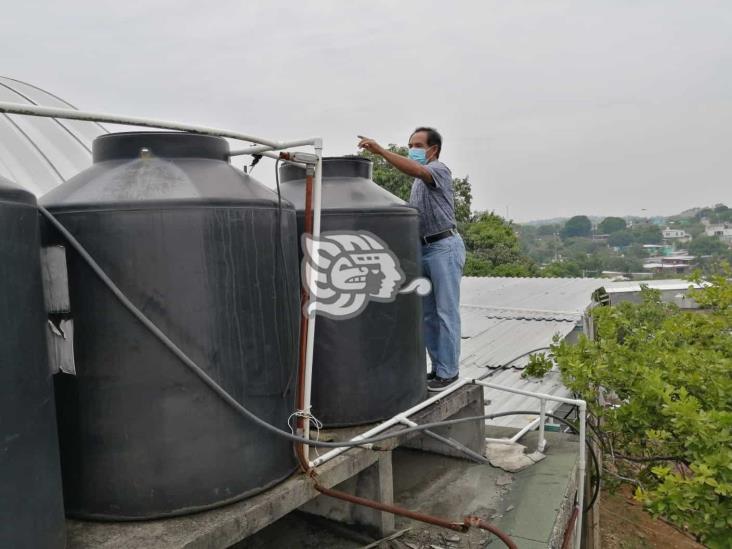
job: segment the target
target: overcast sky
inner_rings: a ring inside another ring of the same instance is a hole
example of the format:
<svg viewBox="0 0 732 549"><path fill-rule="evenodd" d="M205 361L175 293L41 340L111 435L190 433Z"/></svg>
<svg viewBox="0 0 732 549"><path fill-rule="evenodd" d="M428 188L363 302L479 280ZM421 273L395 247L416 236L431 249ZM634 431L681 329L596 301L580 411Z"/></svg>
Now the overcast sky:
<svg viewBox="0 0 732 549"><path fill-rule="evenodd" d="M403 145L415 125L434 125L444 134L443 160L457 176L471 176L474 209L494 210L518 221L578 214L672 214L692 206L732 202L732 2L694 0L468 1L171 1L127 2L93 1L13 2L0 19L0 74L37 84L84 109L184 121L233 129L279 140L317 135L324 137L327 155L354 154L357 134ZM270 184L273 165L262 162L253 175Z"/></svg>

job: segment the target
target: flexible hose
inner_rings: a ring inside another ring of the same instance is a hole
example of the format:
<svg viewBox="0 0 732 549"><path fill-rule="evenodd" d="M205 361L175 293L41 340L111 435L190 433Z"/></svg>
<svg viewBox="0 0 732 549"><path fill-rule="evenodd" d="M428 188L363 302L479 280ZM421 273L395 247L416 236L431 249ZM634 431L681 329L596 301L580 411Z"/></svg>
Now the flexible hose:
<svg viewBox="0 0 732 549"><path fill-rule="evenodd" d="M355 447L372 444L416 432L474 421L483 421L513 415L537 415L536 411L518 411L502 412L435 422L404 428L397 432L384 434L357 441L345 441L333 442L317 441L292 434L266 422L241 404L211 378L132 303L107 275L74 236L45 208L39 205L39 211L59 232L82 258L119 301L127 309L165 346L212 390L236 411L260 427L271 433L291 441L316 447L330 448ZM546 414L547 417L552 417L576 431L576 427L566 420L552 414ZM590 451L597 470L597 460L591 447ZM593 503L596 498L596 494L592 498Z"/></svg>
<svg viewBox="0 0 732 549"><path fill-rule="evenodd" d="M96 262L76 238L45 208L39 205L39 211L61 234L120 302L137 319L186 366L223 400L241 414L269 432L297 443L321 447L354 447L378 442L406 434L470 421L482 421L510 415L536 414L532 411L516 411L491 414L430 423L402 429L396 433L381 435L358 441L330 442L315 441L294 435L264 421L236 400L210 377L131 302ZM510 549L516 549L516 545L504 532L484 521L474 517L466 517L463 525L448 522L440 518L413 512L405 509L331 490L316 483L315 487L324 494L345 499L359 504L455 530L462 531L472 525L486 530L496 535ZM551 414L545 414L552 417L575 429L569 422ZM304 456L299 456L303 463L308 463ZM309 464L304 466L306 472L310 471ZM590 448L596 466L596 457Z"/></svg>
<svg viewBox="0 0 732 549"><path fill-rule="evenodd" d="M268 423L246 408L230 395L191 359L133 304L107 275L73 235L43 206L39 206L39 211L59 232L88 265L126 309L187 367L196 375L213 391L236 411L262 428L274 434L291 441L326 448L356 447L375 443L412 433L440 427L481 420L488 420L509 415L522 413L537 415L535 411L505 412L433 422L411 427L406 427L394 433L384 434L356 441L325 442L300 437Z"/></svg>

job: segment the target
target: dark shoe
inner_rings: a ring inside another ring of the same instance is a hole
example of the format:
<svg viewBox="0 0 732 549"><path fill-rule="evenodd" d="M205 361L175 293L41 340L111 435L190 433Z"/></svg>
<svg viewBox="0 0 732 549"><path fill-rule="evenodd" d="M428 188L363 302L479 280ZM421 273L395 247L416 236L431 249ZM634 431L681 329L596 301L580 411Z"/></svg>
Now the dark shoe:
<svg viewBox="0 0 732 549"><path fill-rule="evenodd" d="M432 380L428 381L427 387L429 392L438 392L442 391L446 389L451 385L458 380L458 375L447 379L436 376Z"/></svg>
<svg viewBox="0 0 732 549"><path fill-rule="evenodd" d="M429 374L428 372L426 377L427 381L429 381L434 380L437 376L435 372L430 372Z"/></svg>

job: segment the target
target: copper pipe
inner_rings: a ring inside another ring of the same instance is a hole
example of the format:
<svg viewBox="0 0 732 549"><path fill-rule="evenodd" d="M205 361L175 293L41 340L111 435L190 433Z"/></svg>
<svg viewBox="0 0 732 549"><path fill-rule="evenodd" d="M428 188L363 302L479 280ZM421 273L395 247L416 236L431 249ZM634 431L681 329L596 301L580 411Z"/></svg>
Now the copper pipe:
<svg viewBox="0 0 732 549"><path fill-rule="evenodd" d="M561 549L566 549L569 547L572 534L574 530L574 524L577 519L579 508L578 506L575 506L573 512L568 521L563 538Z"/></svg>
<svg viewBox="0 0 732 549"><path fill-rule="evenodd" d="M305 375L308 328L308 320L301 308L300 327L300 334L298 376L296 404L296 410L303 410L305 405L304 383ZM306 185L304 231L305 234L312 235L313 227L313 175L307 173L306 178ZM310 472L309 456L305 455L304 446L302 443L297 443L295 448L297 459L302 470L306 473ZM310 421L308 419L298 416L296 422L299 434L304 432L304 421ZM306 287L302 284L301 289L301 304L305 304L308 300L309 294Z"/></svg>
<svg viewBox="0 0 732 549"><path fill-rule="evenodd" d="M311 173L306 176L306 191L304 229L305 233L312 235L313 229L313 183L314 177Z"/></svg>
<svg viewBox="0 0 732 549"><path fill-rule="evenodd" d="M500 539L509 549L517 549L517 545L513 541L507 534L493 525L477 517L466 517L465 522L469 524L490 532Z"/></svg>
<svg viewBox="0 0 732 549"><path fill-rule="evenodd" d="M301 468L313 481L315 489L325 495L353 503L459 532L465 532L471 527L477 527L493 533L510 549L518 549L509 536L494 526L482 520L478 517L465 517L463 523L453 522L440 518L357 496L324 487L317 482L315 471L310 467L309 456L305 455L303 443L297 443L296 448L296 453ZM308 327L308 319L301 310L300 333L300 350L298 376L297 410L304 410L304 378L305 374ZM304 233L312 236L313 226L313 174L306 174L306 189L304 229ZM301 288L301 303L306 303L309 296L307 289L303 284ZM298 417L297 421L298 429L302 432L306 418Z"/></svg>
<svg viewBox="0 0 732 549"><path fill-rule="evenodd" d="M315 489L325 495L359 505L401 516L440 527L460 532L466 532L470 527L474 526L490 532L497 536L509 549L517 549L516 544L511 540L509 536L494 526L484 521L477 517L465 517L463 523L453 522L434 516L416 512L396 506L364 498L336 490L327 488L319 484L315 480Z"/></svg>

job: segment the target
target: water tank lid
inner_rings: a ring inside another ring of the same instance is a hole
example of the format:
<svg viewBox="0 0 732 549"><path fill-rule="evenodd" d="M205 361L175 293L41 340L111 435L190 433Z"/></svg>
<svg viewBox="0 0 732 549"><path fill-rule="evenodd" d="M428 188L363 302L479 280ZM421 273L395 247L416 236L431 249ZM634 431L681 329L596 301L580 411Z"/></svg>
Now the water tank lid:
<svg viewBox="0 0 732 549"><path fill-rule="evenodd" d="M358 156L342 156L338 157L323 157L323 178L359 178L372 179L373 164L370 159ZM280 179L284 182L305 179L305 169L299 166L283 163L280 167Z"/></svg>
<svg viewBox="0 0 732 549"><path fill-rule="evenodd" d="M163 158L201 158L228 161L230 148L227 141L220 137L181 132L159 131L149 132L124 132L108 134L97 137L93 143L93 159L95 163L109 160L138 159L147 150L151 156Z"/></svg>
<svg viewBox="0 0 732 549"><path fill-rule="evenodd" d="M36 198L32 193L22 188L15 183L4 178L0 177L0 202L10 202L14 203L27 204L32 206L36 206Z"/></svg>

